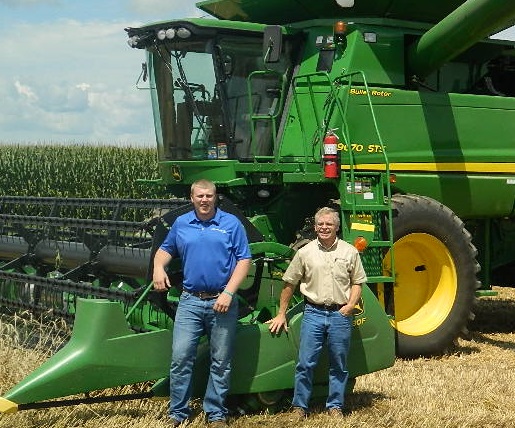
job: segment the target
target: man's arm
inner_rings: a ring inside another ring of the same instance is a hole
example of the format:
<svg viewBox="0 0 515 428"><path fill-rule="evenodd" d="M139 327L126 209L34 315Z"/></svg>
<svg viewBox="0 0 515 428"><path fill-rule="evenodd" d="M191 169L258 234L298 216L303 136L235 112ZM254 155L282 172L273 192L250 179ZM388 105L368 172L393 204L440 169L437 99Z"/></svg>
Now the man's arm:
<svg viewBox="0 0 515 428"><path fill-rule="evenodd" d="M250 269L251 263L251 259L243 259L238 261L232 274L226 286L225 290L226 290L232 293L236 293L239 287L244 280L247 276Z"/></svg>
<svg viewBox="0 0 515 428"><path fill-rule="evenodd" d="M222 292L214 304L213 309L218 312L227 312L232 300L235 296L234 295L237 291L242 282L244 281L248 274L251 264L251 259L240 259L237 263L233 272L225 288L226 293Z"/></svg>
<svg viewBox="0 0 515 428"><path fill-rule="evenodd" d="M155 254L154 258L153 271L153 281L155 289L161 291L165 291L172 286L171 285L168 277L165 271L165 268L171 260L172 256L167 252L161 249L158 249Z"/></svg>
<svg viewBox="0 0 515 428"><path fill-rule="evenodd" d="M280 297L280 305L278 313L275 317L265 323L269 325L269 329L271 333L279 333L283 327L287 333L288 329L286 317L286 312L296 287L292 284L285 282Z"/></svg>

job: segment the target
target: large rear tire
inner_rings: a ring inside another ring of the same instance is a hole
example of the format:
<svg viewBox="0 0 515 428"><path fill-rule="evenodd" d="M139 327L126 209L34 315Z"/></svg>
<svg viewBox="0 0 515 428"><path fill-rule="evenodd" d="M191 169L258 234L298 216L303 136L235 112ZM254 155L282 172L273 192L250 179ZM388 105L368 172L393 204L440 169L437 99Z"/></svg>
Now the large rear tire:
<svg viewBox="0 0 515 428"><path fill-rule="evenodd" d="M404 357L431 356L441 354L450 349L460 335L465 335L468 321L473 318L472 310L475 299L475 292L479 284L476 278L479 266L476 260L477 252L471 241L471 235L465 228L463 223L449 208L430 198L416 195L396 195L392 198L394 246L396 281L385 303L387 312L395 317L393 323L396 333L397 356ZM385 270L391 269L390 256L388 253L384 260Z"/></svg>

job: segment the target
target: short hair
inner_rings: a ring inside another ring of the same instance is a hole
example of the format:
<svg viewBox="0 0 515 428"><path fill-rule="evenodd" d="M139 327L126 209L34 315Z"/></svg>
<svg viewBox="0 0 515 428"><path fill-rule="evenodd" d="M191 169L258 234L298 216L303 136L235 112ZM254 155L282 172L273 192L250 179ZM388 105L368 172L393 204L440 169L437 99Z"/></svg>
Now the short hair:
<svg viewBox="0 0 515 428"><path fill-rule="evenodd" d="M338 229L340 225L340 219L339 214L335 209L328 207L322 207L316 212L315 217L315 225L317 224L320 217L324 215L332 215L334 223Z"/></svg>
<svg viewBox="0 0 515 428"><path fill-rule="evenodd" d="M200 179L192 183L190 191L190 195L192 196L194 192L194 188L197 187L201 187L199 188L211 190L216 194L216 186L212 181L205 179Z"/></svg>

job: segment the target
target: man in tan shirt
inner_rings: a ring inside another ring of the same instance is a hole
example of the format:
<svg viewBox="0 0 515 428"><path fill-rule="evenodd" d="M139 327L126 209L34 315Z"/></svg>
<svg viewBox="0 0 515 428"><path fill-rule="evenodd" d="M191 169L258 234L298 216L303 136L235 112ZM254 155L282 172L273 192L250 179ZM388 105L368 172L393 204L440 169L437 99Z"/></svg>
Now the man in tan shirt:
<svg viewBox="0 0 515 428"><path fill-rule="evenodd" d="M297 418L306 417L312 390L313 372L317 364L320 353L325 342L328 346L330 366L329 373L329 387L326 408L331 415L341 416L344 404L344 394L348 378L347 363L352 327L353 310L361 296L361 286L367 279L358 251L351 245L337 237L340 224L339 215L334 209L323 207L315 215L315 230L318 237L303 247L297 252L283 276L284 286L280 298L280 306L277 316L267 322L272 333L278 333L283 327L287 332L286 310L298 284L306 302L301 328L299 357L295 373L295 386L293 402L293 413Z"/></svg>

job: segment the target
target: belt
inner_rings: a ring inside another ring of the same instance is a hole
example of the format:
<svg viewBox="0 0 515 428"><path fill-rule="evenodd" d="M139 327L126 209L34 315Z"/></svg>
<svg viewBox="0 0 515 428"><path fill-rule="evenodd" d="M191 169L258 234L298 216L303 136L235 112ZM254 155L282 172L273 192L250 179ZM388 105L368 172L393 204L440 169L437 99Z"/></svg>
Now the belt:
<svg viewBox="0 0 515 428"><path fill-rule="evenodd" d="M201 291L198 292L190 291L188 293L201 299L202 300L209 300L216 299L219 295L220 297L220 292L216 293Z"/></svg>
<svg viewBox="0 0 515 428"><path fill-rule="evenodd" d="M337 311L342 308L343 305L337 304L332 304L328 305L324 304L317 304L307 301L306 303L315 308L322 310L333 311Z"/></svg>

